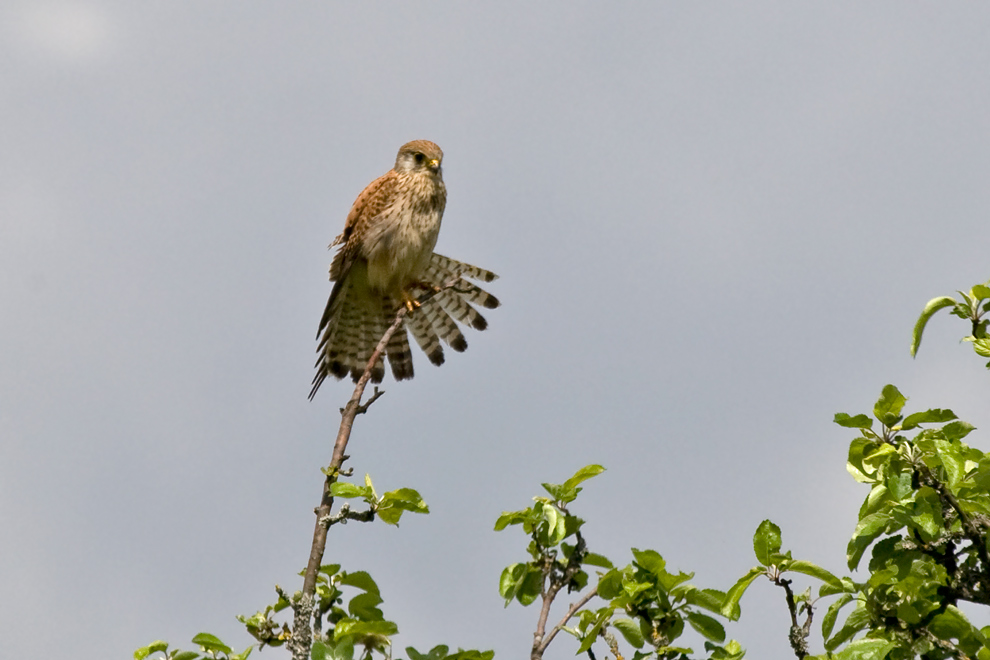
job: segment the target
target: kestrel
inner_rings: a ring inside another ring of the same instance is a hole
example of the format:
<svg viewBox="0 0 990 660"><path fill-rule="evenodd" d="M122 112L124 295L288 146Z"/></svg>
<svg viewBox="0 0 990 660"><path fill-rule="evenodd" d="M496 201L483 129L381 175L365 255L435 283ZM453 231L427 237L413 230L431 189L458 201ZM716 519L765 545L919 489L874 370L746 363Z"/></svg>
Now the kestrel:
<svg viewBox="0 0 990 660"><path fill-rule="evenodd" d="M487 282L497 279L494 273L434 253L447 197L441 169L443 154L439 146L428 140L415 140L400 147L394 168L368 185L356 199L346 219L344 230L329 246L340 246L330 265L330 280L335 282L319 326L317 370L309 398L313 398L328 374L340 379L349 374L355 382L360 378L375 348L402 305L409 309L402 326L389 340L385 353L396 381L414 377L407 328L432 363L439 366L444 362L441 340L456 351L464 351L468 345L454 319L482 331L488 322L471 304L495 309L500 301L464 278ZM372 382L381 382L384 376L384 360L380 357L372 372Z"/></svg>

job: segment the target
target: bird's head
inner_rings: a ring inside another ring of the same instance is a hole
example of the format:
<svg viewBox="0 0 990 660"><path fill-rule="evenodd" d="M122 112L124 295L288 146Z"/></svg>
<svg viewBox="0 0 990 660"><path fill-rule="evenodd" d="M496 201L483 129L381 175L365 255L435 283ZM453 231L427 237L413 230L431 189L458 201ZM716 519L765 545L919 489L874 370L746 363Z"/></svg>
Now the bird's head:
<svg viewBox="0 0 990 660"><path fill-rule="evenodd" d="M442 179L442 165L443 152L437 144L426 140L416 140L403 145L400 149L396 158L395 171L401 173L417 172L428 173Z"/></svg>

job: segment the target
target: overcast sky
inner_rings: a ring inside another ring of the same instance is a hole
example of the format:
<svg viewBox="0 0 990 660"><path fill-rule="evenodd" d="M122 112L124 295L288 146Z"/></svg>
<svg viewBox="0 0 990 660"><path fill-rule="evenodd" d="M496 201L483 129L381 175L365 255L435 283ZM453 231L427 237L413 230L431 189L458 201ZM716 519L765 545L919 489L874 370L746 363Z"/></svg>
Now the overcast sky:
<svg viewBox="0 0 990 660"><path fill-rule="evenodd" d="M491 532L499 512L526 507L542 481L560 482L588 462L607 466L575 503L591 549L626 564L630 547L655 548L699 586L726 589L753 564L751 535L762 519L775 520L794 554L840 572L864 488L843 467L850 433L830 423L834 412L868 412L885 382L897 383L915 409L950 407L977 427L990 425L990 376L965 343L966 324L944 313L933 320L917 360L907 354L911 328L926 300L990 279L990 7L982 3L547 3L117 2L6 0L0 10L0 613L3 657L121 658L158 637L188 648L191 636L208 629L241 650L251 641L233 618L273 602L273 584L300 589L323 475L349 384L329 382L308 402L317 327L329 290L327 249L360 189L392 166L398 146L415 138L440 143L449 198L437 251L500 273L490 290L503 301L484 333L466 331L470 348L437 370L417 351L415 381L385 384L386 394L356 426L349 465L383 489L419 488L433 513L404 519L401 528L354 524L331 531L326 559L378 578L386 615L400 625L396 646L494 648L500 658L526 657L538 612L501 603L496 585L503 566L526 559L521 532ZM743 602L743 621L727 628L757 658L789 657L784 594L759 581ZM577 647L560 636L547 658L571 658Z"/></svg>

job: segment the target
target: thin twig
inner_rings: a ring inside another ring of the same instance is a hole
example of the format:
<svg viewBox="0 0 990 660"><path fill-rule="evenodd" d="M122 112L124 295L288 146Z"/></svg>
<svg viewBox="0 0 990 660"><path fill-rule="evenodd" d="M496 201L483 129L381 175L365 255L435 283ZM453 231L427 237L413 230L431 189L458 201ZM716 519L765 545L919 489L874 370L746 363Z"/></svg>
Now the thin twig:
<svg viewBox="0 0 990 660"><path fill-rule="evenodd" d="M400 327L407 312L404 306L398 310L394 321L382 337L371 356L363 373L356 384L351 398L343 410L342 417L325 481L320 505L316 510L316 521L309 559L304 578L302 596L298 607L294 606L294 622L291 648L294 660L308 660L312 637L310 623L317 576L325 551L327 534L333 504L332 485L335 481L345 457L345 452L356 415L367 410L367 406L375 399L381 396L380 391L361 409L361 398L370 379L374 367L384 351L391 337Z"/></svg>
<svg viewBox="0 0 990 660"><path fill-rule="evenodd" d="M335 442L330 463L327 469L320 506L315 510L316 522L300 600L292 605L294 611L292 636L288 644L294 660L309 660L312 641L311 623L317 575L324 556L328 528L334 520L331 513L334 500L331 488L341 472L342 464L347 458L345 451L356 416L365 412L384 392L376 388L371 398L362 405L361 400L375 366L382 357L391 338L401 326L408 311L404 305L399 308L391 325L381 337L353 391L351 398L341 411L342 419ZM422 303L444 290L452 287L460 280L459 276L443 286L427 293L417 302Z"/></svg>
<svg viewBox="0 0 990 660"><path fill-rule="evenodd" d="M544 638L541 644L542 648L541 653L547 648L557 634L577 612L593 598L597 595L597 584L585 594L577 601L570 606L565 615L561 620Z"/></svg>
<svg viewBox="0 0 990 660"><path fill-rule="evenodd" d="M925 465L918 465L916 470L921 482L935 490L943 504L943 508L951 508L959 518L963 532L975 551L980 563L979 585L985 600L990 592L990 556L986 542L985 531L978 520L968 514L962 507L957 499L945 485L935 477L931 470ZM946 526L949 524L947 519Z"/></svg>
<svg viewBox="0 0 990 660"><path fill-rule="evenodd" d="M341 507L337 514L332 515L324 521L327 528L338 523L345 524L348 520L352 520L362 522L370 522L374 520L375 514L375 509L369 509L365 511L355 511L351 510L349 505L345 503Z"/></svg>
<svg viewBox="0 0 990 660"><path fill-rule="evenodd" d="M550 575L550 582L542 595L542 606L536 629L531 654L531 660L540 660L548 646L559 630L559 626L555 627L550 633L546 633L546 625L552 603L561 589L569 584L574 577L581 569L581 563L585 553L586 545L579 531L576 535L576 544L565 568L562 572L554 572L554 559L548 556L544 569L544 576ZM596 593L597 589L593 589L591 594Z"/></svg>
<svg viewBox="0 0 990 660"><path fill-rule="evenodd" d="M789 634L789 641L798 659L801 660L808 655L808 645L807 640L810 634L813 616L813 609L809 603L804 603L804 607L807 617L803 625L798 623L798 610L791 586L791 581L780 577L778 572L771 576L773 582L784 589L786 594L786 600L792 624Z"/></svg>

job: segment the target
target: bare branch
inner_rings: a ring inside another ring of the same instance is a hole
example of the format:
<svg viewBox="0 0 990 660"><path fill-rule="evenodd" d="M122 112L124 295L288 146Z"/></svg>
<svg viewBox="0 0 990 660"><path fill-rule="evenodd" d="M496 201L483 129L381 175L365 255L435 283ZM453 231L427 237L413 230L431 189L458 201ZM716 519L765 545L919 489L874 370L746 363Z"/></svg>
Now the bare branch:
<svg viewBox="0 0 990 660"><path fill-rule="evenodd" d="M312 637L310 623L317 576L325 552L327 532L332 518L333 497L331 487L336 480L345 457L346 446L349 440L355 417L366 410L383 392L376 390L375 395L362 407L361 398L370 379L373 368L382 355L391 337L400 327L407 311L403 305L397 312L395 319L375 348L362 375L356 384L353 394L342 412L342 418L325 480L321 502L316 511L317 517L309 559L304 578L302 598L298 604L293 604L294 616L293 634L290 646L294 660L308 660Z"/></svg>
<svg viewBox="0 0 990 660"><path fill-rule="evenodd" d="M364 413L385 392L375 387L374 394L362 405L361 399L370 380L373 369L385 351L390 339L401 327L408 311L405 304L398 309L393 322L383 335L370 357L363 373L355 385L352 396L341 412L342 419L335 442L330 463L327 469L321 502L316 511L316 521L309 559L305 573L301 600L291 604L294 612L292 637L287 645L293 653L293 660L309 660L312 641L312 631L311 624L317 575L324 556L328 528L331 524L349 519L362 520L365 515L342 511L340 516L334 517L331 513L334 499L330 488L342 472L342 466L347 457L345 452L356 415ZM419 298L420 304L444 290L452 287L459 281L459 277ZM370 512L370 521L375 513Z"/></svg>
<svg viewBox="0 0 990 660"><path fill-rule="evenodd" d="M780 577L779 572L775 571L769 577L776 584L785 590L787 604L791 620L791 626L788 637L791 646L799 660L803 660L808 654L808 638L810 634L814 611L810 603L803 603L802 609L808 616L803 624L798 624L798 608L791 587L791 581Z"/></svg>
<svg viewBox="0 0 990 660"><path fill-rule="evenodd" d="M370 522L374 520L375 513L375 509L369 509L365 511L351 511L349 504L344 503L341 507L340 511L336 514L329 517L323 523L328 527L337 523L345 524L348 520L352 520L362 522Z"/></svg>
<svg viewBox="0 0 990 660"><path fill-rule="evenodd" d="M586 593L577 601L569 607L565 615L561 620L545 637L542 644L544 651L549 645L560 630L564 628L569 620L597 594L597 584Z"/></svg>
<svg viewBox="0 0 990 660"><path fill-rule="evenodd" d="M536 629L531 654L531 660L541 660L548 646L560 629L573 614L597 593L597 587L593 589L580 601L576 607L572 605L573 611L569 611L567 616L550 633L546 634L546 625L552 603L562 588L569 585L576 574L580 571L587 546L579 531L576 535L576 544L566 566L563 571L555 570L554 558L547 555L544 570L545 579L549 575L549 584L545 588L542 595L542 606Z"/></svg>

